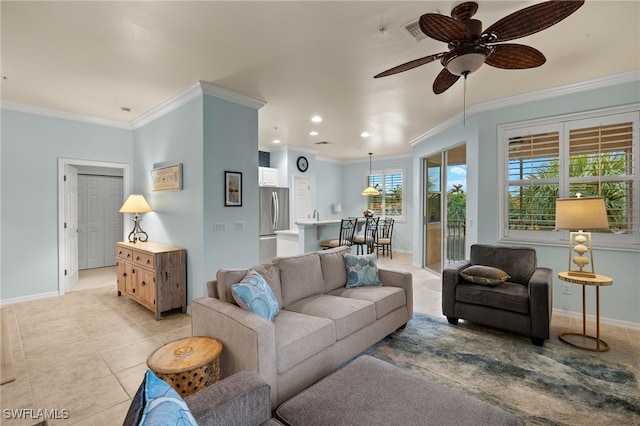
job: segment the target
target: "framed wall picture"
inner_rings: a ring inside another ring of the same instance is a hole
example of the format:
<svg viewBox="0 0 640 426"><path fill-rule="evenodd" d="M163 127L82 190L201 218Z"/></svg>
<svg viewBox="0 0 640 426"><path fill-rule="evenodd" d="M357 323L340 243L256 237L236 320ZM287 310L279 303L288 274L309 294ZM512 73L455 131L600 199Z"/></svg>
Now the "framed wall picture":
<svg viewBox="0 0 640 426"><path fill-rule="evenodd" d="M225 206L231 206L233 207L242 206L242 172L237 172L225 171L224 189L225 197Z"/></svg>
<svg viewBox="0 0 640 426"><path fill-rule="evenodd" d="M182 190L182 163L159 168L156 168L151 171L152 185L152 191L178 191Z"/></svg>

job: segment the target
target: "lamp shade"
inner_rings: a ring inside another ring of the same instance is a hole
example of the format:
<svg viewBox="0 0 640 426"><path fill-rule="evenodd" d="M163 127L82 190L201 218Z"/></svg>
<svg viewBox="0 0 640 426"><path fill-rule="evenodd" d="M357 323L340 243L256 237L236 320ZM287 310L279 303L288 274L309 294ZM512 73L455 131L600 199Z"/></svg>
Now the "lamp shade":
<svg viewBox="0 0 640 426"><path fill-rule="evenodd" d="M142 195L137 195L131 194L127 199L119 211L121 213L136 213L134 214L142 213L153 212L149 205L145 199Z"/></svg>
<svg viewBox="0 0 640 426"><path fill-rule="evenodd" d="M569 230L589 230L608 229L609 226L604 198L600 197L584 197L580 198L556 199L556 229Z"/></svg>
<svg viewBox="0 0 640 426"><path fill-rule="evenodd" d="M361 194L362 195L368 196L371 195L380 195L380 192L375 188L371 186L369 186L363 190Z"/></svg>

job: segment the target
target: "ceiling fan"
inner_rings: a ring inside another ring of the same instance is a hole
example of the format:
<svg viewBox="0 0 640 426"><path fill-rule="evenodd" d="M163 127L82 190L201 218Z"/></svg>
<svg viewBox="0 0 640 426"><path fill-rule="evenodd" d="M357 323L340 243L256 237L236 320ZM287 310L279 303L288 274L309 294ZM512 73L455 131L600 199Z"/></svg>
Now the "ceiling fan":
<svg viewBox="0 0 640 426"><path fill-rule="evenodd" d="M444 67L434 81L433 90L436 95L442 93L452 86L461 76L465 77L480 68L482 64L504 69L524 69L538 67L546 62L545 56L535 48L521 44L509 43L499 43L527 36L543 30L559 22L569 16L584 4L584 0L554 0L533 5L515 12L501 19L483 31L481 21L472 18L478 10L478 4L474 2L465 2L453 7L450 17L436 13L426 13L420 17L419 24L422 31L428 36L436 40L448 43L449 51L431 55L402 64L375 75L374 79L406 71L439 59Z"/></svg>

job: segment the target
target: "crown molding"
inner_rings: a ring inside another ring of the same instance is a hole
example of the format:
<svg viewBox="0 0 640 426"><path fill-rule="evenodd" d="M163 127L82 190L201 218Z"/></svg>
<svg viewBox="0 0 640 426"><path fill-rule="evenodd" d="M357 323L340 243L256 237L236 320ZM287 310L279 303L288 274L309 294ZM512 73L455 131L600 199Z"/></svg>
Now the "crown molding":
<svg viewBox="0 0 640 426"><path fill-rule="evenodd" d="M207 95L231 102L257 110L263 107L267 102L260 100L249 97L219 86L206 82L200 81L203 93Z"/></svg>
<svg viewBox="0 0 640 426"><path fill-rule="evenodd" d="M131 124L125 122L121 122L113 120L108 120L86 115L72 113L51 109L29 105L5 101L1 101L0 108L2 109L54 118L59 119L75 121L90 124L104 126L129 130L133 130Z"/></svg>
<svg viewBox="0 0 640 426"><path fill-rule="evenodd" d="M213 84L202 81L198 81L190 86L139 117L131 122L132 128L137 129L157 119L195 99L203 95L211 96L254 109L259 109L266 104L266 102L254 99Z"/></svg>
<svg viewBox="0 0 640 426"><path fill-rule="evenodd" d="M476 104L467 107L466 114L466 120L478 113L526 103L558 97L582 92L636 81L640 81L640 69L630 71L575 83L522 94ZM463 121L465 112L461 112L446 120L435 127L411 140L409 144L413 146L420 143L433 136Z"/></svg>

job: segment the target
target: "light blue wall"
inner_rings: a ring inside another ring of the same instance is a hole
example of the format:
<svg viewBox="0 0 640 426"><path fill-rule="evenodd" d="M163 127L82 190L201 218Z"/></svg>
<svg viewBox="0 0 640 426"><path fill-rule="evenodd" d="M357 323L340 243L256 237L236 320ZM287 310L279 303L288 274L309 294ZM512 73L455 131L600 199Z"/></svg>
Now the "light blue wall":
<svg viewBox="0 0 640 426"><path fill-rule="evenodd" d="M133 160L133 136L132 131L1 109L1 164L2 186L1 245L1 300L26 297L58 291L58 158L62 158L131 164Z"/></svg>
<svg viewBox="0 0 640 426"><path fill-rule="evenodd" d="M172 245L186 249L187 259L187 291L189 303L193 297L203 296L203 290L203 228L203 104L201 96L134 131L135 136L134 163L135 174L133 193L143 194L154 211L143 215L142 228L149 234L149 241ZM183 163L183 191L151 191L151 178L150 173L155 163Z"/></svg>
<svg viewBox="0 0 640 426"><path fill-rule="evenodd" d="M258 240L259 236L258 213L258 111L253 109L209 96L204 96L204 153L203 157L204 169L204 229L200 232L204 237L204 282L215 279L216 271L221 268L243 268L250 267L258 263ZM224 175L225 171L242 172L242 207L224 207ZM214 224L226 224L226 232L214 232Z"/></svg>
<svg viewBox="0 0 640 426"><path fill-rule="evenodd" d="M471 219L476 226L470 228L469 244L476 242L494 244L498 242L499 229L498 176L500 165L498 161L498 125L593 110L640 102L640 84L633 82L551 98L479 113L467 120L466 127L459 124L423 141L414 147L414 167L420 167L422 158L463 141L467 142L467 175L468 189L467 220ZM598 273L612 277L615 284L611 287L603 288L601 292L601 314L603 318L640 324L640 253L607 249L596 247L594 252ZM563 244L538 245L525 244L536 248L540 265L552 268L556 273L567 269L567 247ZM582 312L582 303L580 287L574 286L571 296L562 294L560 282L556 279L554 286L554 308L574 312ZM420 264L421 251L420 242L417 237L414 241L414 263ZM415 180L414 200L421 200L420 176L417 172ZM594 289L588 289L589 313L594 314ZM421 213L416 212L414 219L417 224Z"/></svg>
<svg viewBox="0 0 640 426"><path fill-rule="evenodd" d="M317 160L314 165L316 180L316 192L315 207L318 211L322 220L340 219L346 217L344 207L342 212L338 213L333 213L333 205L337 203L343 203L344 192L343 191L343 184L344 180L343 176L345 164L321 160Z"/></svg>
<svg viewBox="0 0 640 426"><path fill-rule="evenodd" d="M343 165L342 182L343 193L342 204L342 216L361 216L366 206L366 199L361 194L365 184L365 177L369 169L369 159L360 163L349 163ZM414 199L408 195L406 202L406 214L407 220L404 222L396 221L394 225L393 244L394 251L410 252L413 248L414 232L413 219L414 213ZM405 169L406 189L406 194L413 194L413 188L415 183L412 158L410 156L385 159L378 159L374 156L372 162L372 170L402 167Z"/></svg>

